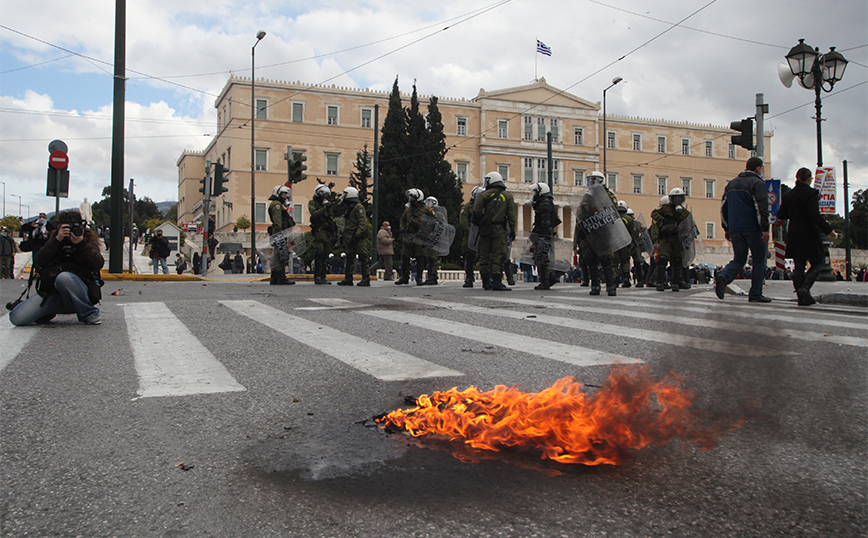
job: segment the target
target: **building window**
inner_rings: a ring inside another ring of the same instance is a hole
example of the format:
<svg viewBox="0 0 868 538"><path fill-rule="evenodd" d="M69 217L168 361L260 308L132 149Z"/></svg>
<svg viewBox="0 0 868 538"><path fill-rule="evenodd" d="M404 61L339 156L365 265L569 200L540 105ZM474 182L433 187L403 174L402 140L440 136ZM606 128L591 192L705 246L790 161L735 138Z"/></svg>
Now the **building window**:
<svg viewBox="0 0 868 538"><path fill-rule="evenodd" d="M691 195L691 179L689 178L682 178L682 189L685 193L686 197L690 197Z"/></svg>
<svg viewBox="0 0 868 538"><path fill-rule="evenodd" d="M546 141L546 127L545 118L541 117L537 117L537 136L536 140L541 142Z"/></svg>
<svg viewBox="0 0 868 538"><path fill-rule="evenodd" d="M713 198L715 197L714 192L714 181L712 180L706 180L705 183L705 197L708 198Z"/></svg>
<svg viewBox="0 0 868 538"><path fill-rule="evenodd" d="M547 183L547 159L536 159L537 167L537 182Z"/></svg>
<svg viewBox="0 0 868 538"><path fill-rule="evenodd" d="M255 223L268 223L267 217L266 210L266 203L262 202L255 202Z"/></svg>
<svg viewBox="0 0 868 538"><path fill-rule="evenodd" d="M735 145L731 143L728 146L728 158L731 159L735 159L736 157L736 152Z"/></svg>
<svg viewBox="0 0 868 538"><path fill-rule="evenodd" d="M643 175L633 175L633 194L642 194L642 185Z"/></svg>
<svg viewBox="0 0 868 538"><path fill-rule="evenodd" d="M293 215L292 213L293 218L297 224L304 224L303 213L303 204L298 203L294 203L293 206Z"/></svg>
<svg viewBox="0 0 868 538"><path fill-rule="evenodd" d="M574 144L579 146L583 145L583 129L581 128L574 128Z"/></svg>
<svg viewBox="0 0 868 538"><path fill-rule="evenodd" d="M268 149L255 149L255 171L267 171L268 155Z"/></svg>
<svg viewBox="0 0 868 538"><path fill-rule="evenodd" d="M708 239L714 239L715 225L715 223L711 222L707 222L706 225L706 233L705 238Z"/></svg>
<svg viewBox="0 0 868 538"><path fill-rule="evenodd" d="M611 192L617 192L617 173L607 173L607 186Z"/></svg>
<svg viewBox="0 0 868 538"><path fill-rule="evenodd" d="M616 132L612 131L608 131L607 134L607 139L606 144L608 149L615 149Z"/></svg>
<svg viewBox="0 0 868 538"><path fill-rule="evenodd" d="M326 154L326 171L327 175L338 175L338 154Z"/></svg>
<svg viewBox="0 0 868 538"><path fill-rule="evenodd" d="M327 125L338 125L338 114L339 110L338 106L330 105L327 108Z"/></svg>
<svg viewBox="0 0 868 538"><path fill-rule="evenodd" d="M498 137L504 139L508 138L508 120L498 120Z"/></svg>
<svg viewBox="0 0 868 538"><path fill-rule="evenodd" d="M467 175L468 164L460 162L456 164L456 174L460 182L464 184L468 182L468 173Z"/></svg>
<svg viewBox="0 0 868 538"><path fill-rule="evenodd" d="M291 121L297 123L303 123L304 119L304 103L293 102L292 105L292 116Z"/></svg>
<svg viewBox="0 0 868 538"><path fill-rule="evenodd" d="M576 186L583 186L584 184L584 175L585 171L583 170L574 170L574 176L573 185Z"/></svg>
<svg viewBox="0 0 868 538"><path fill-rule="evenodd" d="M658 136L657 139L657 152L660 153L666 153L666 137L664 136Z"/></svg>
<svg viewBox="0 0 868 538"><path fill-rule="evenodd" d="M708 157L713 157L713 141L709 140L708 140L706 141L705 142L705 156Z"/></svg>
<svg viewBox="0 0 868 538"><path fill-rule="evenodd" d="M632 134L632 146L634 151L641 151L641 135L637 133Z"/></svg>
<svg viewBox="0 0 868 538"><path fill-rule="evenodd" d="M524 132L523 139L529 141L533 140L533 122L531 116L524 116Z"/></svg>
<svg viewBox="0 0 868 538"><path fill-rule="evenodd" d="M498 173L500 173L502 177L505 182L509 180L509 166L507 165L498 165Z"/></svg>
<svg viewBox="0 0 868 538"><path fill-rule="evenodd" d="M372 127L372 110L369 108L361 108L361 127L368 129Z"/></svg>
<svg viewBox="0 0 868 538"><path fill-rule="evenodd" d="M459 116L457 119L457 136L467 136L467 118Z"/></svg>
<svg viewBox="0 0 868 538"><path fill-rule="evenodd" d="M534 159L527 156L524 160L524 171L523 178L524 182L529 183L533 183L534 171Z"/></svg>
<svg viewBox="0 0 868 538"><path fill-rule="evenodd" d="M552 118L550 121L550 131L552 134L552 143L560 143L559 134L559 120L556 118Z"/></svg>
<svg viewBox="0 0 868 538"><path fill-rule="evenodd" d="M667 187L667 177L657 177L658 189L658 195L663 196L668 194Z"/></svg>
<svg viewBox="0 0 868 538"><path fill-rule="evenodd" d="M268 104L267 100L263 99L256 99L256 120L267 120L267 112Z"/></svg>
<svg viewBox="0 0 868 538"><path fill-rule="evenodd" d="M682 155L690 155L690 142L689 138L682 138L681 145L681 151Z"/></svg>
<svg viewBox="0 0 868 538"><path fill-rule="evenodd" d="M560 185L559 170L559 160L552 160L552 181L553 185Z"/></svg>

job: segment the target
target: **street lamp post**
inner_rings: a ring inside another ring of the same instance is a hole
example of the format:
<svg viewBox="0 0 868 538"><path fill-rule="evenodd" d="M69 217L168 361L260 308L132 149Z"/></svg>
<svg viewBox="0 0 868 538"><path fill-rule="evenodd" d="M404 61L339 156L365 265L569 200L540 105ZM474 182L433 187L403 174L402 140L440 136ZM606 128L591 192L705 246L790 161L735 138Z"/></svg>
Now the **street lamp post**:
<svg viewBox="0 0 868 538"><path fill-rule="evenodd" d="M823 167L822 144L822 118L821 113L822 103L821 99L822 91L831 92L836 82L841 81L848 62L833 46L827 54L820 54L818 49L804 43L804 39L799 39L799 43L789 51L785 57L793 77L798 77L800 85L807 89L813 89L815 93L817 156L817 168ZM824 238L825 263L818 280L825 281L835 281L830 264L829 249L831 242Z"/></svg>
<svg viewBox="0 0 868 538"><path fill-rule="evenodd" d="M5 201L5 182L0 181L1 184L2 182L3 188L3 209L2 216L4 217L6 216Z"/></svg>
<svg viewBox="0 0 868 538"><path fill-rule="evenodd" d="M21 210L22 206L21 196L20 195L10 194L11 197L18 197L19 199L19 209L18 214L19 218L21 218L22 212Z"/></svg>
<svg viewBox="0 0 868 538"><path fill-rule="evenodd" d="M603 90L603 173L606 179L608 183L606 154L608 142L607 127L606 96L606 92L613 87L622 81L622 77L616 77L612 79L612 84Z"/></svg>
<svg viewBox="0 0 868 538"><path fill-rule="evenodd" d="M255 49L259 42L265 37L266 33L263 29L256 34L256 41L251 49L251 143L251 159L250 168L251 190L251 259L255 265L256 255L256 230L255 226L256 222L255 191L255 119L257 111L255 95Z"/></svg>
<svg viewBox="0 0 868 538"><path fill-rule="evenodd" d="M28 210L28 217L27 217L29 220L30 216L30 207L29 205L25 205L22 207L26 207Z"/></svg>

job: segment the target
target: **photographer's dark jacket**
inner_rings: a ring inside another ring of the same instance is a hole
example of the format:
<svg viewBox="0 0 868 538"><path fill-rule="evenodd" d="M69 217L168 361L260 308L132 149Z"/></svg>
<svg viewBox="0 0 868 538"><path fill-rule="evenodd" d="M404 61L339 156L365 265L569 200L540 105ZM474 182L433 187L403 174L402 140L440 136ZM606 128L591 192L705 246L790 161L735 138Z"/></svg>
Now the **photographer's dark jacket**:
<svg viewBox="0 0 868 538"><path fill-rule="evenodd" d="M168 258L171 251L168 239L165 237L161 237L154 235L150 241L151 248L150 255L151 258Z"/></svg>
<svg viewBox="0 0 868 538"><path fill-rule="evenodd" d="M68 271L74 273L87 283L98 278L100 269L104 266L104 259L100 251L98 240L92 232L85 232L84 240L77 245L68 240L59 241L54 235L34 256L34 261L40 268L46 268L50 265L59 265L63 271Z"/></svg>

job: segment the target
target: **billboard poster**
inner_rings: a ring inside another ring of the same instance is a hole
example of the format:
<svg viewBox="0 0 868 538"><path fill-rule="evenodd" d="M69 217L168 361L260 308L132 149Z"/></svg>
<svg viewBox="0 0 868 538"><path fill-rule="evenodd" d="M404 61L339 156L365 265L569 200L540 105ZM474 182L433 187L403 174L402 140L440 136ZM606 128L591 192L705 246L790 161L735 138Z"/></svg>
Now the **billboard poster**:
<svg viewBox="0 0 868 538"><path fill-rule="evenodd" d="M822 167L816 169L813 187L820 191L819 202L820 214L834 214L836 211L836 196L835 173L834 167Z"/></svg>

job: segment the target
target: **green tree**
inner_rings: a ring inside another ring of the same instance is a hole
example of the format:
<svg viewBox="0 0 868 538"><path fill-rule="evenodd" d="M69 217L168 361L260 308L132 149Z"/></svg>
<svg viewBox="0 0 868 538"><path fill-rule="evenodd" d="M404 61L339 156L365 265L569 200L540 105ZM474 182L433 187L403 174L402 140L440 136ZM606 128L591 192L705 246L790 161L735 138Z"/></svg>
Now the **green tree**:
<svg viewBox="0 0 868 538"><path fill-rule="evenodd" d="M152 219L163 219L164 217L154 201L147 197L140 199L134 195L133 199L134 211L134 216L133 221L141 231L147 220ZM110 225L111 203L111 186L106 186L102 193L103 199L92 204L93 219L96 226ZM127 189L123 189L123 220L125 228L129 220L129 193Z"/></svg>
<svg viewBox="0 0 868 538"><path fill-rule="evenodd" d="M20 229L22 225L22 221L16 216L7 215L0 220L0 225L6 227L10 232L14 232Z"/></svg>
<svg viewBox="0 0 868 538"><path fill-rule="evenodd" d="M177 216L178 204L176 203L166 211L164 217L168 220L172 221L173 223L177 224ZM150 199L146 198L144 200L150 201ZM139 211L137 206L136 211Z"/></svg>
<svg viewBox="0 0 868 538"><path fill-rule="evenodd" d="M365 208L369 218L371 217L371 202L369 199L371 196L372 182L371 157L367 149L367 144L365 144L363 149L357 152L353 172L351 172L349 180L349 186L355 188L359 191L360 199Z"/></svg>
<svg viewBox="0 0 868 538"><path fill-rule="evenodd" d="M238 229L245 230L249 229L251 225L251 221L246 214L240 216L236 221L235 225L236 225Z"/></svg>
<svg viewBox="0 0 868 538"><path fill-rule="evenodd" d="M853 193L851 211L849 212L851 248L864 249L868 248L868 191L861 189Z"/></svg>
<svg viewBox="0 0 868 538"><path fill-rule="evenodd" d="M432 96L429 101L427 118L428 128L426 133L425 156L428 188L432 194L438 198L438 204L446 208L449 222L457 227L460 209L463 199L463 195L460 182L446 158L448 150L442 120L442 116L439 110L437 96ZM460 241L454 241L452 247L449 258L454 261L461 257Z"/></svg>
<svg viewBox="0 0 868 538"><path fill-rule="evenodd" d="M379 155L379 215L380 219L397 223L403 211L406 200L405 192L409 188L406 153L407 139L407 118L402 104L396 76L389 99L389 107L382 128Z"/></svg>

